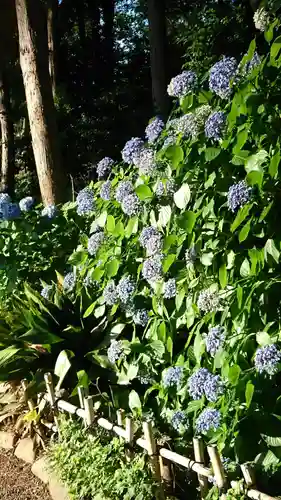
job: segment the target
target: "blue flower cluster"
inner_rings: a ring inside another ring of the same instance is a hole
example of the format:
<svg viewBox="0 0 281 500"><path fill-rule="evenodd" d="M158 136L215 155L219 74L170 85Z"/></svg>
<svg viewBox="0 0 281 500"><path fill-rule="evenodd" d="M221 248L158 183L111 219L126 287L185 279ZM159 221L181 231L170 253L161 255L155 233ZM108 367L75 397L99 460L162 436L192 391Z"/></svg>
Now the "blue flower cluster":
<svg viewBox="0 0 281 500"><path fill-rule="evenodd" d="M233 212L237 211L237 210L248 202L249 202L251 196L252 190L247 184L244 180L243 180L236 183L234 184L229 188L227 196L227 200L228 208Z"/></svg>
<svg viewBox="0 0 281 500"><path fill-rule="evenodd" d="M129 181L121 181L118 185L116 189L115 196L116 201L117 201L120 203L122 203L123 199L133 193L133 186L131 182Z"/></svg>
<svg viewBox="0 0 281 500"><path fill-rule="evenodd" d="M194 140L198 135L200 131L195 115L192 113L188 113L178 118L175 124L175 129L177 133L182 135L184 137L190 137Z"/></svg>
<svg viewBox="0 0 281 500"><path fill-rule="evenodd" d="M205 126L205 133L206 137L210 139L219 140L221 139L223 134L226 127L226 116L224 112L220 111L219 112L215 112L210 115L206 121Z"/></svg>
<svg viewBox="0 0 281 500"><path fill-rule="evenodd" d="M158 165L155 158L155 153L153 149L151 148L144 148L140 153L138 159L136 163L139 169L139 174L142 175L148 175L152 176L157 174L158 166Z"/></svg>
<svg viewBox="0 0 281 500"><path fill-rule="evenodd" d="M168 86L167 91L170 96L179 98L184 96L194 91L194 90L197 85L197 78L196 74L192 71L187 70L178 75L172 79Z"/></svg>
<svg viewBox="0 0 281 500"><path fill-rule="evenodd" d="M100 191L100 196L103 200L108 201L111 199L111 182L109 181L105 181L102 185Z"/></svg>
<svg viewBox="0 0 281 500"><path fill-rule="evenodd" d="M167 369L163 377L163 386L167 388L172 387L179 387L181 384L183 377L183 368L179 366L175 366L177 367L171 367Z"/></svg>
<svg viewBox="0 0 281 500"><path fill-rule="evenodd" d="M124 352L123 348L122 341L119 341L113 340L110 345L110 346L107 351L107 355L109 360L111 364L114 364L124 356Z"/></svg>
<svg viewBox="0 0 281 500"><path fill-rule="evenodd" d="M49 300L50 299L53 288L51 285L47 285L43 287L41 291L41 296L47 300Z"/></svg>
<svg viewBox="0 0 281 500"><path fill-rule="evenodd" d="M212 430L215 431L219 428L221 420L221 416L219 411L215 409L211 408L206 408L200 415L197 420L196 423L196 429L198 433L205 433Z"/></svg>
<svg viewBox="0 0 281 500"><path fill-rule="evenodd" d="M279 366L281 359L281 353L278 349L275 344L270 344L272 345L267 345L257 349L255 356L255 364L256 370L260 373L266 373L269 375L273 375L278 372Z"/></svg>
<svg viewBox="0 0 281 500"><path fill-rule="evenodd" d="M162 119L158 117L156 117L149 123L145 130L145 134L147 139L150 144L154 143L158 138L162 132L165 126L165 125Z"/></svg>
<svg viewBox="0 0 281 500"><path fill-rule="evenodd" d="M256 29L263 32L267 30L270 23L270 16L268 12L262 7L258 9L254 12L253 19Z"/></svg>
<svg viewBox="0 0 281 500"><path fill-rule="evenodd" d="M206 349L209 354L213 357L215 356L218 351L222 346L225 340L225 337L224 328L220 326L217 326L210 328L208 333L205 338Z"/></svg>
<svg viewBox="0 0 281 500"><path fill-rule="evenodd" d="M142 247L146 249L147 256L151 256L160 252L161 252L163 245L163 239L161 234L156 228L152 226L148 226L143 229L139 238L140 243Z"/></svg>
<svg viewBox="0 0 281 500"><path fill-rule="evenodd" d="M117 286L117 295L121 302L126 303L130 300L136 288L136 284L135 283L130 276L126 276L126 277L121 278Z"/></svg>
<svg viewBox="0 0 281 500"><path fill-rule="evenodd" d="M133 163L134 164L138 161L139 155L142 150L144 146L144 143L142 139L138 138L131 138L125 145L123 150L122 151L122 157L124 162L129 164Z"/></svg>
<svg viewBox="0 0 281 500"><path fill-rule="evenodd" d="M118 302L118 296L116 286L114 282L112 281L108 283L104 289L103 294L104 299L106 304L112 306Z"/></svg>
<svg viewBox="0 0 281 500"><path fill-rule="evenodd" d="M50 219L52 219L56 216L57 212L57 207L55 205L51 204L50 204L45 207L44 208L41 213L42 217L46 217Z"/></svg>
<svg viewBox="0 0 281 500"><path fill-rule="evenodd" d="M172 197L176 190L176 186L175 182L171 179L169 179L164 183L163 181L159 181L157 184L156 188L155 193L158 198L167 197Z"/></svg>
<svg viewBox="0 0 281 500"><path fill-rule="evenodd" d="M19 205L20 210L23 212L27 212L31 209L34 204L35 201L33 197L29 196L20 200Z"/></svg>
<svg viewBox="0 0 281 500"><path fill-rule="evenodd" d="M91 213L94 209L95 208L94 195L91 189L87 187L86 187L78 193L76 200L77 202L77 214L80 215L87 215Z"/></svg>
<svg viewBox="0 0 281 500"><path fill-rule="evenodd" d="M232 89L230 85L231 80L234 78L237 72L237 61L232 57L224 57L223 59L214 64L210 71L209 86L210 90L212 91L222 98L226 99L230 97L232 93Z"/></svg>
<svg viewBox="0 0 281 500"><path fill-rule="evenodd" d="M182 411L181 410L177 410L172 414L171 421L171 426L178 432L182 433L185 431L189 428L189 423L187 415Z"/></svg>
<svg viewBox="0 0 281 500"><path fill-rule="evenodd" d="M138 196L134 193L124 197L122 201L121 207L124 213L130 217L136 216L140 212L141 208L141 204L139 199Z"/></svg>
<svg viewBox="0 0 281 500"><path fill-rule="evenodd" d="M214 292L208 289L201 291L198 298L197 305L200 311L207 313L210 312L216 312L218 309L220 305L220 301L218 293L214 291Z"/></svg>
<svg viewBox="0 0 281 500"><path fill-rule="evenodd" d="M133 320L135 324L140 326L145 327L147 324L149 320L148 312L144 309L136 309L133 315Z"/></svg>
<svg viewBox="0 0 281 500"><path fill-rule="evenodd" d="M103 231L97 231L89 238L88 243L88 252L91 256L95 256L102 244L104 240L104 235Z"/></svg>
<svg viewBox="0 0 281 500"><path fill-rule="evenodd" d="M160 255L154 255L144 261L143 266L142 272L143 278L147 280L148 282L151 281L153 282L158 280L161 279L163 273L162 266L162 256Z"/></svg>
<svg viewBox="0 0 281 500"><path fill-rule="evenodd" d="M164 298L169 299L170 299L176 296L177 291L176 284L176 280L173 278L170 279L164 283L164 287L163 294Z"/></svg>
<svg viewBox="0 0 281 500"><path fill-rule="evenodd" d="M70 272L66 274L63 281L63 288L65 292L70 292L74 289L76 282L76 278L74 273L72 272Z"/></svg>
<svg viewBox="0 0 281 500"><path fill-rule="evenodd" d="M0 193L0 220L12 220L20 216L20 209L18 204L16 203L12 203L11 200L10 196L6 193Z"/></svg>
<svg viewBox="0 0 281 500"><path fill-rule="evenodd" d="M106 157L99 161L96 168L96 169L98 176L99 179L102 179L108 177L108 176L111 172L114 162L111 158L107 157Z"/></svg>
<svg viewBox="0 0 281 500"><path fill-rule="evenodd" d="M215 402L218 398L223 392L223 384L221 379L219 375L214 375L204 368L200 368L190 377L188 381L189 393L191 397L195 400L201 399L204 394L209 401Z"/></svg>

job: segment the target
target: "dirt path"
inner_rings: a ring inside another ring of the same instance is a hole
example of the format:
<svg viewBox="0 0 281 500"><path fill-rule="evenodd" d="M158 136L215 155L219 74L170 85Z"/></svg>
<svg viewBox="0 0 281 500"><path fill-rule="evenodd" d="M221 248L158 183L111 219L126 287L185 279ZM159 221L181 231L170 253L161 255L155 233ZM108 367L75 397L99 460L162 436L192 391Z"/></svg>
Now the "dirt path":
<svg viewBox="0 0 281 500"><path fill-rule="evenodd" d="M1 451L0 452L0 500L51 500L47 487L31 473L31 466L19 460L10 452Z"/></svg>

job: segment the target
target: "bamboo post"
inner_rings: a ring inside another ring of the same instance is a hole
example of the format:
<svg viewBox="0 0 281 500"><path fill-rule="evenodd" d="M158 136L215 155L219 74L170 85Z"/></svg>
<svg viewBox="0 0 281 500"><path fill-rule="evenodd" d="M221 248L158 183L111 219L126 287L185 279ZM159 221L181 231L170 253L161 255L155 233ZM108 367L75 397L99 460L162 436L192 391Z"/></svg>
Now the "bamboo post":
<svg viewBox="0 0 281 500"><path fill-rule="evenodd" d="M89 394L88 393L88 389L83 386L79 386L78 389L78 395L79 399L80 407L82 410L85 410L85 396L86 398ZM83 417L85 427L87 427L87 423L85 415L84 418Z"/></svg>
<svg viewBox="0 0 281 500"><path fill-rule="evenodd" d="M54 388L53 384L52 377L51 373L46 373L44 376L47 392L49 402L52 408L54 415L54 421L58 431L59 433L59 426L58 419L56 413L55 405L56 401Z"/></svg>
<svg viewBox="0 0 281 500"><path fill-rule="evenodd" d="M211 462L216 482L216 486L217 485L219 489L223 489L226 485L226 479L223 467L219 453L216 446L208 446L207 448L208 452Z"/></svg>
<svg viewBox="0 0 281 500"><path fill-rule="evenodd" d="M118 426L122 427L123 425L123 420L124 410L122 409L118 409L117 412L117 422Z"/></svg>
<svg viewBox="0 0 281 500"><path fill-rule="evenodd" d="M159 483L161 486L161 479L160 466L159 459L157 453L157 448L155 440L153 435L153 431L151 422L143 422L143 428L144 436L146 443L146 447L148 454L150 458L150 461L152 473L155 478ZM163 499L164 497L163 492L160 489L160 494Z"/></svg>
<svg viewBox="0 0 281 500"><path fill-rule="evenodd" d="M23 379L21 383L22 387L24 391L24 396L26 397L26 401L29 409L29 411L33 411L35 409L35 405L33 401L33 400L27 398L28 381L25 379Z"/></svg>
<svg viewBox="0 0 281 500"><path fill-rule="evenodd" d="M126 438L126 444L127 442L129 446L132 445L134 437L134 433L133 422L131 418L127 417L126 418L125 422ZM132 459L133 455L133 453L131 449L128 449L126 453L127 459L129 461Z"/></svg>
<svg viewBox="0 0 281 500"><path fill-rule="evenodd" d="M204 446L202 438L193 438L193 444L195 461L202 464L203 465L205 465L204 450ZM201 498L203 498L203 499L207 496L208 492L208 481L206 477L200 474L197 474L201 494Z"/></svg>
<svg viewBox="0 0 281 500"><path fill-rule="evenodd" d="M88 396L84 398L85 410L85 421L87 425L87 426L91 426L93 422L94 418L94 417L93 396Z"/></svg>
<svg viewBox="0 0 281 500"><path fill-rule="evenodd" d="M159 456L160 471L162 483L164 487L164 491L168 493L171 493L172 487L172 475L170 462L166 459L161 456Z"/></svg>
<svg viewBox="0 0 281 500"><path fill-rule="evenodd" d="M252 487L255 483L255 477L253 469L247 464L242 464L241 466L241 470L243 474L244 479L247 487Z"/></svg>

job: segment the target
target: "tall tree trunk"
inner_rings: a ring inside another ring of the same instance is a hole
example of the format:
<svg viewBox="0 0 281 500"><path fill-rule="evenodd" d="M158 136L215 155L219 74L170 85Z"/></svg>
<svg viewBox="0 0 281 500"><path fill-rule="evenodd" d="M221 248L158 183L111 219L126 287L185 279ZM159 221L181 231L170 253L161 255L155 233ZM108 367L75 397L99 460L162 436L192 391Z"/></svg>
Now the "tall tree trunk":
<svg viewBox="0 0 281 500"><path fill-rule="evenodd" d="M166 32L165 4L165 0L148 0L148 17L149 25L150 47L151 76L152 80L152 92L153 100L156 112L158 112L164 117L168 116L169 108L169 99L167 93L167 86L166 63L167 65L166 48L167 39Z"/></svg>
<svg viewBox="0 0 281 500"><path fill-rule="evenodd" d="M53 97L55 97L56 91L56 74L55 51L55 21L57 6L57 0L48 0L47 9L47 27L48 43L49 65L49 70L51 81Z"/></svg>
<svg viewBox="0 0 281 500"><path fill-rule="evenodd" d="M11 119L10 101L9 90L3 72L0 72L0 115L1 137L1 192L5 192L12 195L14 191L14 175L15 171L14 166L14 132L13 123Z"/></svg>
<svg viewBox="0 0 281 500"><path fill-rule="evenodd" d="M23 76L33 149L43 204L55 204L64 197L64 178L61 168L58 141L58 135L55 117L55 109L52 95L51 82L48 67L48 49L44 6L40 0L16 0L16 9L19 37L20 63Z"/></svg>

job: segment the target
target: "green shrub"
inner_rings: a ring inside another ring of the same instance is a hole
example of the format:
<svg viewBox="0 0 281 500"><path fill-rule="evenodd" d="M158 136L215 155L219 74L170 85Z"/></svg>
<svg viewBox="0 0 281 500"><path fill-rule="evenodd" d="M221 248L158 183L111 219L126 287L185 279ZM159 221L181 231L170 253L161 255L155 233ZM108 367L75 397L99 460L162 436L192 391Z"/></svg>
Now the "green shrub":
<svg viewBox="0 0 281 500"><path fill-rule="evenodd" d="M125 449L119 438L114 438L104 431L93 434L86 433L80 424L64 420L61 424L61 436L59 442L52 444L48 457L51 468L55 471L67 487L74 500L83 498L96 499L148 500L157 498L157 486L152 477L144 455L136 453L130 462L127 461Z"/></svg>

